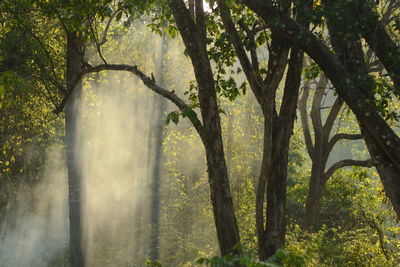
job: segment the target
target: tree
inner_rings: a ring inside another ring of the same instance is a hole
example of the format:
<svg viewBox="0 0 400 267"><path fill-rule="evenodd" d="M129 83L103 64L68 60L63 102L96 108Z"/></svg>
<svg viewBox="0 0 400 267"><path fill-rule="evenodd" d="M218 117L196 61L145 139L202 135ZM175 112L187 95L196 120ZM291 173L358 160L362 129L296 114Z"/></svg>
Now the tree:
<svg viewBox="0 0 400 267"><path fill-rule="evenodd" d="M354 81L354 77L352 72L346 68L337 56L330 52L327 46L318 39L314 34L287 17L276 9L271 2L262 2L254 0L245 0L244 3L255 12L271 27L279 31L285 39L296 44L304 50L321 68L336 88L340 97L347 103L356 116L359 122L364 135L370 135L366 139L366 143L381 177L382 182L386 192L393 205L394 209L399 216L400 212L400 181L398 173L400 169L398 159L400 155L400 139L382 117L375 106L368 100L370 92L368 88L371 84L365 85ZM355 36L352 32L351 37Z"/></svg>
<svg viewBox="0 0 400 267"><path fill-rule="evenodd" d="M371 160L359 160L345 159L335 162L326 170L329 157L335 145L342 140L353 140L362 139L362 135L358 134L337 133L332 136L332 132L335 121L341 110L343 103L340 98L336 98L331 108L330 107L323 107L324 98L328 93L327 89L328 82L325 76L322 76L316 86L313 98L310 116L312 122L314 134L314 142L311 137L307 107L307 101L310 89L310 83L306 81L301 98L299 100L299 109L301 117L302 127L306 145L309 156L312 161L311 174L307 199L305 204L304 221L304 227L311 229L317 226L319 214L319 203L323 193L326 184L329 179L334 173L338 169L349 166L358 166L371 167ZM324 123L323 124L322 111L325 108L329 110Z"/></svg>
<svg viewBox="0 0 400 267"><path fill-rule="evenodd" d="M228 174L225 159L222 138L218 104L217 103L214 79L209 58L208 59L206 44L207 39L205 19L203 7L203 2L199 0L195 1L195 16L194 20L182 0L170 0L169 4L174 17L190 58L191 58L194 69L196 80L198 84L198 95L203 125L203 131L200 135L202 139L206 152L208 171L210 181L211 197L214 212L214 216L221 253L223 255L231 253L240 254L240 239L230 190Z"/></svg>
<svg viewBox="0 0 400 267"><path fill-rule="evenodd" d="M264 260L273 255L277 249L285 246L286 220L286 187L289 143L293 130L293 126L296 110L296 102L300 84L303 61L303 54L301 50L287 45L283 40L278 37L278 32L272 29L271 34L272 41L268 50L269 54L268 65L265 79L263 73L264 69L259 66L260 59L258 58L255 36L257 32L257 21L252 25L246 25L244 22L246 18L242 18L238 23L245 33L245 40L241 40L232 18L230 9L225 1L217 1L220 13L225 29L229 35L231 43L239 60L251 88L263 112L264 121L264 142L263 157L260 175L257 186L256 201L256 225L258 241L258 250L260 259ZM279 113L276 108L276 93L288 63L288 68L282 102ZM308 28L308 19L304 18L304 8L299 6L295 16L297 21ZM276 4L285 14L289 14L290 7L284 0ZM264 216L265 194L266 198L266 211ZM244 42L250 44L245 48ZM250 53L251 61L246 54ZM290 50L290 59L287 58Z"/></svg>
<svg viewBox="0 0 400 267"><path fill-rule="evenodd" d="M58 98L65 97L60 105L65 106L65 137L68 171L69 193L70 244L71 264L75 266L84 266L85 262L83 250L82 199L80 164L80 159L76 149L79 144L77 126L82 90L82 85L79 76L85 64L88 65L84 58L85 44L90 34L94 35L93 20L98 16L110 16L110 9L106 6L95 2L79 1L73 3L38 1L34 2L28 1L18 1L14 3L5 1L2 7L8 12L14 12L15 21L22 30L28 31L37 44L36 50L29 51L29 56L42 55L44 56L33 61L32 68L35 72L33 77L42 84L48 97L56 107L55 113L61 112L56 102ZM51 21L57 34L56 43L63 48L56 50L65 52L65 58L59 58L59 55L52 50L55 46L48 45L45 34L35 32L30 21L29 15ZM100 45L95 41L98 50ZM77 87L75 90L69 89ZM65 73L65 81L63 78Z"/></svg>

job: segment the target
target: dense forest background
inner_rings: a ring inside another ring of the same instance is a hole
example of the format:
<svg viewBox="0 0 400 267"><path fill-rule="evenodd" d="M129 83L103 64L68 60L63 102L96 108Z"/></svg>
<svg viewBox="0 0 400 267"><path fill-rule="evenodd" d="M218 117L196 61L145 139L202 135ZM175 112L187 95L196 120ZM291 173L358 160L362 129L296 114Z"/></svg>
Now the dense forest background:
<svg viewBox="0 0 400 267"><path fill-rule="evenodd" d="M396 0L373 1L359 0L288 1L178 0L92 0L0 0L0 266L389 266L398 266L400 262L400 141L399 137L400 53L400 2Z"/></svg>

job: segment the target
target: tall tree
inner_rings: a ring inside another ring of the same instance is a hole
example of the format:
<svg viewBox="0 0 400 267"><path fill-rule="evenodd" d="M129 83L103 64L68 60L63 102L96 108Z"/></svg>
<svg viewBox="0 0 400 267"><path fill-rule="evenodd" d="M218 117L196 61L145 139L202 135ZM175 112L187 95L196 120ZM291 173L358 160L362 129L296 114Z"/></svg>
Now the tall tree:
<svg viewBox="0 0 400 267"><path fill-rule="evenodd" d="M203 132L201 136L206 152L207 163L214 216L221 254L224 255L231 253L237 254L241 252L239 233L231 195L227 168L225 160L219 112L217 101L214 79L210 62L207 52L207 38L205 17L202 0L195 0L195 18L193 19L188 9L182 0L170 0L169 4L179 30L193 66L198 87L198 95L203 125Z"/></svg>
<svg viewBox="0 0 400 267"><path fill-rule="evenodd" d="M258 241L258 250L260 259L264 260L273 255L277 249L285 246L286 222L286 189L289 143L292 134L296 110L296 103L299 90L303 60L303 53L299 48L291 47L280 38L277 31L272 30L271 36L272 40L268 50L269 54L267 74L265 79L260 67L255 38L257 31L257 24L246 25L243 20L237 22L242 28L247 40L241 40L232 18L230 9L226 1L218 1L220 14L225 28L228 33L232 44L252 90L262 110L264 118L264 145L260 175L257 186L256 199L256 225ZM288 69L285 82L282 103L278 112L276 106L276 93L288 64ZM299 6L295 18L306 27L310 24L304 16L304 7ZM290 14L290 3L285 1L281 1L276 4L285 14ZM266 211L264 213L265 201L266 194ZM249 48L246 52L245 41ZM287 57L290 49L290 58Z"/></svg>

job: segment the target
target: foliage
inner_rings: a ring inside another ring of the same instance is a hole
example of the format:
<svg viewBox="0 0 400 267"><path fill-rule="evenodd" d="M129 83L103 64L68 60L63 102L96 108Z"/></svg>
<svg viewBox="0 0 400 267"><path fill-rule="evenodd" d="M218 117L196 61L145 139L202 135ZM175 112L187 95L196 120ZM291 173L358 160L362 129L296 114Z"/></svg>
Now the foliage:
<svg viewBox="0 0 400 267"><path fill-rule="evenodd" d="M307 190L307 184L302 182L289 191L289 203L294 206L289 210L291 221L288 231L286 251L305 257L306 266L369 266L368 264L375 266L395 266L399 256L398 251L399 242L394 237L398 228L394 220L392 211L388 207L378 179L373 173L358 169L353 169L353 171L343 170L334 175L328 183L321 205L320 230L315 233L308 233L299 226L302 222L303 214L296 215L295 210L301 210L301 206L304 201ZM383 239L378 238L383 233Z"/></svg>
<svg viewBox="0 0 400 267"><path fill-rule="evenodd" d="M246 252L241 256L233 255L229 255L222 257L215 256L211 258L200 258L197 263L204 265L215 267L233 267L240 263L241 266L252 267L269 267L290 266L297 267L304 266L304 261L303 257L293 254L289 254L282 249L278 249L275 254L265 261L256 260L252 253Z"/></svg>

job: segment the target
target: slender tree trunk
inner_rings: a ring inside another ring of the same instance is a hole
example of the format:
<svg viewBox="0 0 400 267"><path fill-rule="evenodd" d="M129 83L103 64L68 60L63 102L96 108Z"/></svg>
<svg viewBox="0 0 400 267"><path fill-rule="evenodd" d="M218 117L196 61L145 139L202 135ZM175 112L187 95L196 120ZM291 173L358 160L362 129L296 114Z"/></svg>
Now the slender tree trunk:
<svg viewBox="0 0 400 267"><path fill-rule="evenodd" d="M239 231L233 206L233 202L231 192L222 139L222 133L218 105L213 74L207 52L206 41L206 27L202 0L195 0L195 21L191 16L185 4L182 0L169 0L169 4L193 66L198 87L198 94L203 126L202 141L205 147L211 197L213 211L220 251L222 255L233 254L241 254Z"/></svg>
<svg viewBox="0 0 400 267"><path fill-rule="evenodd" d="M166 102L165 98L155 94L155 105L156 115L154 131L154 138L151 142L155 143L154 152L154 164L152 174L151 204L151 214L150 245L150 259L154 262L159 260L159 247L160 225L160 197L161 175L162 149L162 144L164 136L164 124L165 126L164 114L166 107ZM161 48L158 56L156 59L156 76L157 84L162 87L165 87L164 66L163 62L166 51L167 41L165 32L162 33Z"/></svg>
<svg viewBox="0 0 400 267"><path fill-rule="evenodd" d="M65 106L65 114L66 136L65 140L67 156L69 201L69 226L70 238L69 242L70 254L70 259L72 267L80 267L85 266L85 261L83 247L83 237L82 233L83 228L82 207L82 178L79 153L77 150L79 140L78 125L78 118L81 109L82 89L82 82L79 82L74 89ZM67 84L70 84L80 72L82 67L83 41L73 32L69 37L67 43L67 70L66 74Z"/></svg>

